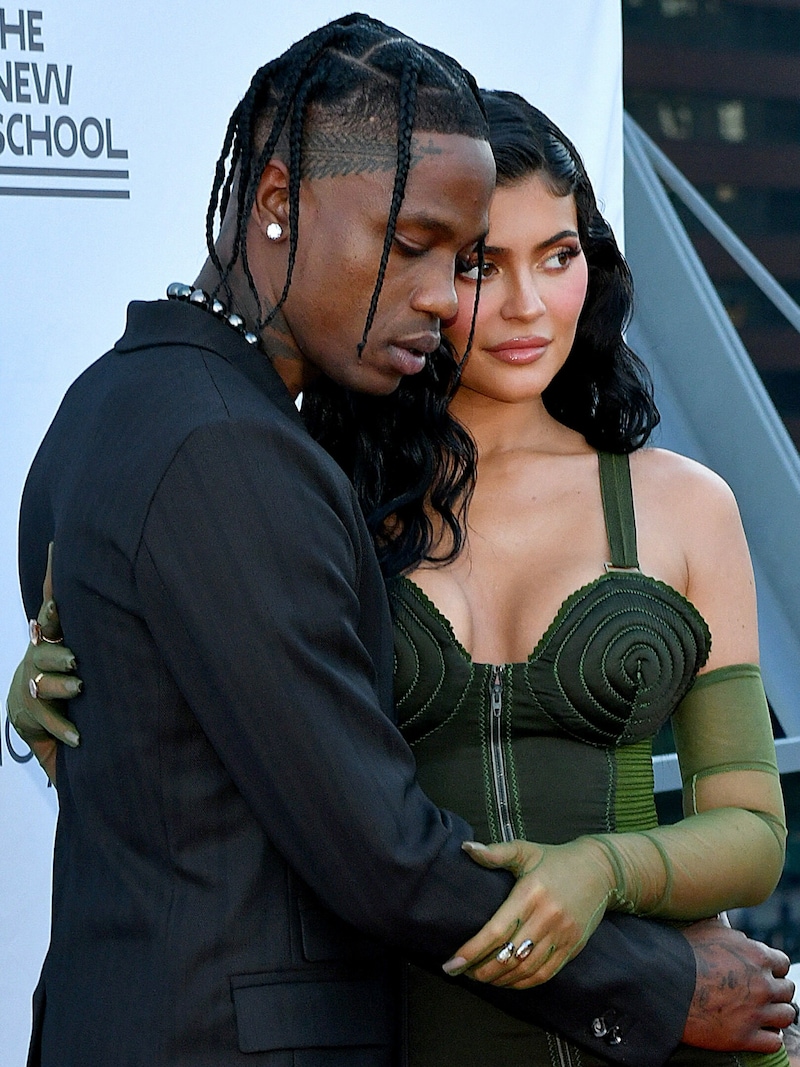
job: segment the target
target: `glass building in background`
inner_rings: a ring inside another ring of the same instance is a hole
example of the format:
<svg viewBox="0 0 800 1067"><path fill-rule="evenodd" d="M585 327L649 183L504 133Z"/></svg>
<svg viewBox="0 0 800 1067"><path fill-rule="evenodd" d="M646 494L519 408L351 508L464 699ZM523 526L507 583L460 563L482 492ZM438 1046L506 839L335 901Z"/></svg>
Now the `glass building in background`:
<svg viewBox="0 0 800 1067"><path fill-rule="evenodd" d="M623 0L624 80L625 108L790 294L800 304L800 0ZM737 331L796 446L800 446L800 336L685 208L672 199ZM767 904L731 915L735 925L787 951L794 961L800 961L800 772L782 776L790 830L786 871L777 892ZM658 797L664 818L679 818L678 794L668 793Z"/></svg>

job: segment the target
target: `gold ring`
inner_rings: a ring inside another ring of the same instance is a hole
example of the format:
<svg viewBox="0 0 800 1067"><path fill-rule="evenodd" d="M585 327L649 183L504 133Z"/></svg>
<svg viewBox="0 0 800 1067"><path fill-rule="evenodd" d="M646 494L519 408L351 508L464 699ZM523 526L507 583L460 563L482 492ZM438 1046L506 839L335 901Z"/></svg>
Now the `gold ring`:
<svg viewBox="0 0 800 1067"><path fill-rule="evenodd" d="M43 675L42 671L33 678L29 679L29 690L33 699L39 699L39 694L38 687L44 675Z"/></svg>

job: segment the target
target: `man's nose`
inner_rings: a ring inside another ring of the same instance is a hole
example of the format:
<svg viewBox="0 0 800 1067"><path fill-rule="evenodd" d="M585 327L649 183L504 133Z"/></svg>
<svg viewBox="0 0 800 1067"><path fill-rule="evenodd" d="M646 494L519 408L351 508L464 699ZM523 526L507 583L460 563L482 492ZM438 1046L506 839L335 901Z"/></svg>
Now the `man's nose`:
<svg viewBox="0 0 800 1067"><path fill-rule="evenodd" d="M453 262L441 267L428 270L418 280L413 299L413 307L443 321L454 318L458 310L458 299L455 287L455 266Z"/></svg>

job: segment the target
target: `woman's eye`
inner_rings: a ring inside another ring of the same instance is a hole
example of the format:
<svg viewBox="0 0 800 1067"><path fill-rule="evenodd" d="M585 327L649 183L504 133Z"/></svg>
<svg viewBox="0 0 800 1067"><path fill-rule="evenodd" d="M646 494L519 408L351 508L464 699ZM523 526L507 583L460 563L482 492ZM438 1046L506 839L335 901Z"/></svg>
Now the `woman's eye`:
<svg viewBox="0 0 800 1067"><path fill-rule="evenodd" d="M480 267L478 262L474 260L466 260L457 264L456 273L457 277L466 280L473 281L477 281ZM485 260L483 264L482 279L488 278L495 271L495 266L491 261Z"/></svg>
<svg viewBox="0 0 800 1067"><path fill-rule="evenodd" d="M556 250L548 256L544 262L544 266L548 269L561 270L565 269L573 259L577 257L580 253L580 248L570 246L566 246Z"/></svg>

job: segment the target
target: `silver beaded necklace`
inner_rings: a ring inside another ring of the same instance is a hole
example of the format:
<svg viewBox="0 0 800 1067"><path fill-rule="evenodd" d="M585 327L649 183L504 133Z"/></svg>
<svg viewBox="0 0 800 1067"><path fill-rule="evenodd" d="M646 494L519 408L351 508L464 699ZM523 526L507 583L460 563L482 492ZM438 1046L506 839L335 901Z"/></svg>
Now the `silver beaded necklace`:
<svg viewBox="0 0 800 1067"><path fill-rule="evenodd" d="M247 329L244 319L236 312L227 310L223 303L200 288L194 288L183 283L173 282L167 287L166 294L168 299L186 302L207 311L226 323L244 338L250 345L259 345L259 336Z"/></svg>

